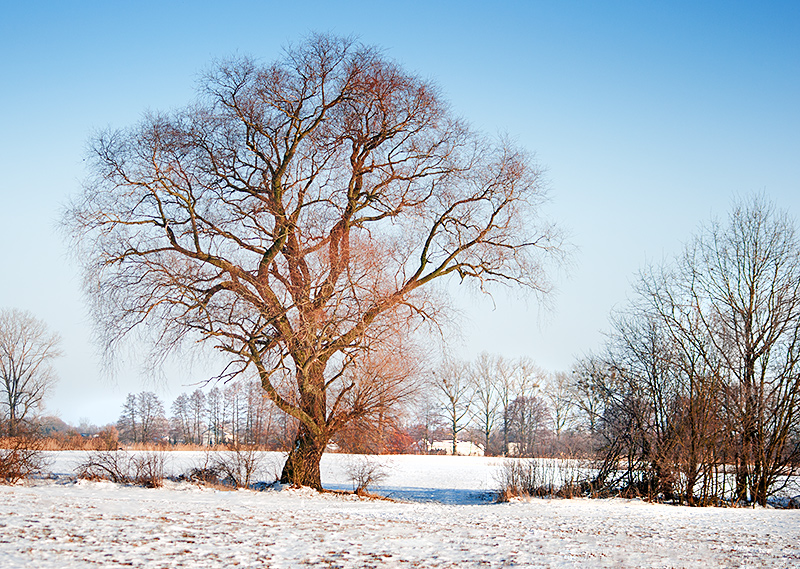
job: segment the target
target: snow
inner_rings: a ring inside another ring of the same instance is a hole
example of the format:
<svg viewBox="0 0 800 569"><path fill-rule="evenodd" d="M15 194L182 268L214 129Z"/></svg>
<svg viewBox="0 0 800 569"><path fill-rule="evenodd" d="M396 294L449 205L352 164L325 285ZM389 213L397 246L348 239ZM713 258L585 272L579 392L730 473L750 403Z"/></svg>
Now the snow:
<svg viewBox="0 0 800 569"><path fill-rule="evenodd" d="M378 457L392 468L382 488L427 489L434 498L458 490L467 499L455 505L432 502L394 502L284 487L262 491L246 490L230 491L168 481L164 488L148 489L102 482L76 481L67 475L80 459L81 453L53 453L51 471L60 475L15 486L0 486L0 568L165 567L354 567L800 567L800 510L692 508L651 504L633 500L525 500L505 504L469 503L469 495L492 490L499 460L479 457L402 456ZM322 466L323 480L332 486L348 487L348 455L325 455ZM170 469L190 468L204 453L169 453ZM268 454L264 473L280 467L281 454Z"/></svg>

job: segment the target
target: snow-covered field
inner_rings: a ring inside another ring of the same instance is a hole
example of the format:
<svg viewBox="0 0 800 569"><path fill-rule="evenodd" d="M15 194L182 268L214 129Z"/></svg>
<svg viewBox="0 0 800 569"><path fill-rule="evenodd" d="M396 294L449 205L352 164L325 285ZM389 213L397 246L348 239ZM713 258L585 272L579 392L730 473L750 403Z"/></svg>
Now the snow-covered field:
<svg viewBox="0 0 800 569"><path fill-rule="evenodd" d="M389 456L392 468L383 489L424 489L430 497L447 499L451 504L362 499L301 489L224 491L169 481L161 490L121 486L105 482L76 482L66 476L80 459L80 453L55 453L51 471L63 475L12 487L0 486L0 568L151 567L525 567L800 567L800 510L691 508L657 505L625 500L532 500L505 504L481 503L481 495L493 488L499 461L477 457ZM327 486L349 488L347 465L355 458L344 455L325 455L322 476ZM201 458L202 453L170 453L168 467L177 473ZM265 476L280 467L281 455L268 455Z"/></svg>

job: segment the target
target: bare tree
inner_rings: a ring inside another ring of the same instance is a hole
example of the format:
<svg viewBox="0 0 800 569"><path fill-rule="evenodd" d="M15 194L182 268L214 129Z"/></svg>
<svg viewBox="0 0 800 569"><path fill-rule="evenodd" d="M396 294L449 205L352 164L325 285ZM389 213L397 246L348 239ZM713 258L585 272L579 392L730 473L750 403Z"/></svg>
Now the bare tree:
<svg viewBox="0 0 800 569"><path fill-rule="evenodd" d="M791 438L799 423L800 387L800 245L794 221L761 196L736 203L726 225L716 220L700 231L671 272L643 276L642 290L669 325L685 337L699 338L703 342L695 342L708 368L723 374L724 410L728 418L728 426L736 438L736 499L755 501L763 505L800 450Z"/></svg>
<svg viewBox="0 0 800 569"><path fill-rule="evenodd" d="M60 356L60 338L57 334L48 332L46 324L28 312L12 309L1 309L0 314L0 383L1 394L0 406L6 433L10 436L16 436L21 423L28 417L31 411L41 406L43 399L56 383L56 374L51 366L52 360Z"/></svg>
<svg viewBox="0 0 800 569"><path fill-rule="evenodd" d="M441 412L449 431L452 443L452 454L457 455L458 434L469 425L469 414L473 395L469 369L464 362L445 362L445 363L432 373L430 381L440 403Z"/></svg>
<svg viewBox="0 0 800 569"><path fill-rule="evenodd" d="M678 476L670 476L681 486L679 496L688 503L712 503L726 494L726 471L732 447L723 427L724 403L724 378L726 374L724 362L714 348L714 341L702 323L707 316L685 293L683 280L672 270L663 268L643 272L638 292L639 318L659 324L661 339L658 351L651 356L657 363L647 367L660 369L662 377L667 380L652 384L646 394L650 399L652 414L666 419L666 424L653 431L668 444L654 445L665 450L653 463L661 462L663 476L669 463Z"/></svg>
<svg viewBox="0 0 800 569"><path fill-rule="evenodd" d="M796 434L800 425L800 373L800 244L793 221L760 196L737 203L725 224L716 220L702 228L674 262L642 271L631 306L617 316L602 365L585 368L584 379L602 391L601 431L606 440L606 464L615 465L627 457L627 487L653 495L683 499L690 503L713 503L724 498L766 504L768 497L783 486L793 473L800 455ZM729 487L729 465L735 467L735 487Z"/></svg>
<svg viewBox="0 0 800 569"><path fill-rule="evenodd" d="M230 431L230 442L237 446L240 442L240 434L243 429L242 422L245 416L244 407L246 400L243 391L243 386L241 382L237 381L228 384L223 391L225 414Z"/></svg>
<svg viewBox="0 0 800 569"><path fill-rule="evenodd" d="M489 453L491 436L496 426L500 404L498 388L498 366L502 364L499 358L483 352L479 356L476 362L471 365L470 374L472 386L474 403L473 410L473 421L480 430L483 436L486 454Z"/></svg>
<svg viewBox="0 0 800 569"><path fill-rule="evenodd" d="M205 419L206 396L202 390L197 389L188 397L187 406L187 411L189 415L190 437L190 442L194 444L202 445L204 433L206 432L207 426Z"/></svg>
<svg viewBox="0 0 800 569"><path fill-rule="evenodd" d="M671 497L674 483L674 449L676 442L676 420L680 403L680 369L674 365L672 338L664 323L652 314L634 307L615 316L610 348L607 360L614 376L608 387L609 391L607 410L612 410L604 416L610 448L623 453L627 464L625 475L627 488L653 496L661 494Z"/></svg>
<svg viewBox="0 0 800 569"><path fill-rule="evenodd" d="M414 435L420 452L429 452L431 444L434 440L436 431L441 427L441 408L434 393L429 392L433 390L423 389L419 395L414 401L414 414L413 419L415 424Z"/></svg>
<svg viewBox="0 0 800 569"><path fill-rule="evenodd" d="M521 397L528 398L532 396L534 391L539 385L543 373L541 369L527 357L515 361L498 358L495 368L497 373L496 378L500 409L502 416L503 446L503 455L509 456L509 445L513 419L512 406L513 401Z"/></svg>
<svg viewBox="0 0 800 569"><path fill-rule="evenodd" d="M138 408L135 394L129 393L124 404L116 425L118 430L121 441L128 443L134 443L139 442L138 433L140 432Z"/></svg>
<svg viewBox="0 0 800 569"><path fill-rule="evenodd" d="M508 410L509 419L509 432L514 444L512 455L522 457L530 457L535 456L537 441L545 431L550 418L547 406L543 399L537 395L530 395L516 397L511 403Z"/></svg>
<svg viewBox="0 0 800 569"><path fill-rule="evenodd" d="M560 438L562 432L572 426L574 418L575 402L574 394L571 388L571 383L569 375L564 372L556 372L549 375L543 388L543 395L549 405L551 418L553 425L553 430L556 437Z"/></svg>
<svg viewBox="0 0 800 569"><path fill-rule="evenodd" d="M138 394L129 394L123 407L117 426L122 441L132 443L144 443L161 442L168 433L169 425L165 415L163 404L156 394L151 392L142 392Z"/></svg>
<svg viewBox="0 0 800 569"><path fill-rule="evenodd" d="M217 387L213 387L206 396L206 421L207 427L206 438L210 446L214 446L224 444L227 442L229 431L225 415L225 410L223 391Z"/></svg>
<svg viewBox="0 0 800 569"><path fill-rule="evenodd" d="M159 398L153 392L142 392L137 397L141 430L140 432L141 442L162 442L168 431L168 425L163 404Z"/></svg>
<svg viewBox="0 0 800 569"><path fill-rule="evenodd" d="M606 395L606 378L611 373L606 363L599 357L592 355L588 355L576 361L571 374L571 389L575 406L578 413L578 419L592 436L598 432L600 419L604 414Z"/></svg>
<svg viewBox="0 0 800 569"><path fill-rule="evenodd" d="M229 355L231 363L220 375L228 378L252 366L275 405L300 423L295 441L280 480L320 488L319 461L328 441L354 412L344 404L331 405L330 394L345 392L356 378L344 372L369 347L438 317L442 306L431 285L450 275L483 288L499 282L547 293L547 265L559 260L563 245L556 230L536 217L544 193L532 158L506 140L493 141L477 134L452 115L435 86L401 69L375 49L336 37L313 35L267 67L245 58L219 64L205 76L197 103L173 114L150 114L135 128L103 133L93 141L91 178L83 195L70 206L64 217L86 267L86 287L98 326L109 353L133 330L155 330L154 353L162 355L185 340L199 340ZM288 379L294 384L290 392L280 392L275 383Z"/></svg>
<svg viewBox="0 0 800 569"><path fill-rule="evenodd" d="M172 415L170 421L170 438L173 443L191 443L191 424L192 424L189 406L189 396L182 392L173 402L171 409Z"/></svg>

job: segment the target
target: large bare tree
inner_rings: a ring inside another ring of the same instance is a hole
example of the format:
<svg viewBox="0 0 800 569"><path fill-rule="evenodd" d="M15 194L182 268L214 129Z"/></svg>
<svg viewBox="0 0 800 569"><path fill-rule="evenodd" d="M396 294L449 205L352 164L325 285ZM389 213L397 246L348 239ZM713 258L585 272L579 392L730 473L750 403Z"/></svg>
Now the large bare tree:
<svg viewBox="0 0 800 569"><path fill-rule="evenodd" d="M111 352L128 333L146 322L154 331L156 352L163 353L184 340L200 340L229 355L231 363L219 376L229 377L250 367L256 370L266 393L280 409L300 422L297 437L283 470L281 481L320 487L319 460L328 440L352 413L349 394L359 390L359 376L345 372L352 363L388 337L407 332L426 319L437 319L444 287L431 286L448 274L483 287L497 281L547 292L547 263L559 256L561 244L557 232L535 215L544 197L539 171L528 154L506 141L487 140L454 116L434 85L403 70L376 49L337 37L313 35L267 66L242 58L218 64L204 77L196 104L169 114L148 114L136 127L99 134L92 143L90 179L83 195L69 207L65 218L86 264L86 285L102 337Z"/></svg>
<svg viewBox="0 0 800 569"><path fill-rule="evenodd" d="M13 437L18 433L21 423L28 417L30 412L40 406L44 398L55 384L56 376L51 364L52 360L60 356L60 337L55 333L48 331L46 324L28 312L12 309L1 309L0 314L0 409L2 409L6 434Z"/></svg>

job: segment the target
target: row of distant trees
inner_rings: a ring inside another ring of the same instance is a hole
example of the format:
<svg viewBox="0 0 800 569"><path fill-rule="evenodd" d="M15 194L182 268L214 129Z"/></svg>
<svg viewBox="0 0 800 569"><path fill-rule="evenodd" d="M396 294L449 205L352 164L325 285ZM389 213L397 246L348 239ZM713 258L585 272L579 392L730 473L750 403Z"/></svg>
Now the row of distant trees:
<svg viewBox="0 0 800 569"><path fill-rule="evenodd" d="M237 444L257 446L268 449L283 449L294 434L296 426L286 419L264 395L260 385L253 381L236 381L221 387L214 387L207 392L197 389L190 393L182 393L173 402L168 416L163 403L154 392L146 392L127 395L117 426L121 442L129 444L146 443L163 443L211 446Z"/></svg>
<svg viewBox="0 0 800 569"><path fill-rule="evenodd" d="M331 441L344 451L370 453L427 452L434 441L469 441L481 446L487 454L516 456L555 453L562 449L555 443L568 433L573 441L577 425L571 398L567 393L567 373L547 374L528 359L512 360L483 353L474 363L447 363L431 373L424 373L405 405L389 409L370 420L355 421L353 427L340 433ZM155 393L149 392L128 395L117 424L121 441L128 444L162 442L197 445L243 444L284 450L291 442L296 425L268 399L257 381L239 381L205 391L200 389L179 395L173 402L168 416L165 406Z"/></svg>
<svg viewBox="0 0 800 569"><path fill-rule="evenodd" d="M484 353L474 362L448 362L431 371L419 372L413 391L402 405L386 407L374 417L362 417L330 440L342 451L361 453L443 452L430 450L434 441L448 441L455 455L457 442L472 442L491 455L522 456L551 456L585 454L591 450L578 409L570 375L565 373L548 374L527 358L515 360ZM129 444L161 442L209 446L225 444L243 444L272 449L284 449L290 445L297 425L270 401L257 381L237 381L205 391L200 389L179 395L172 403L169 414L156 394L149 392L128 395L117 424L121 442Z"/></svg>
<svg viewBox="0 0 800 569"><path fill-rule="evenodd" d="M512 456L554 456L585 453L589 448L583 438L569 385L569 375L563 372L547 373L527 358L513 360L483 352L474 362L447 361L434 370L426 383L426 392L417 408L417 433L420 429L424 440L447 440L451 446L450 451L455 455L458 441L468 441L480 446L486 454Z"/></svg>

